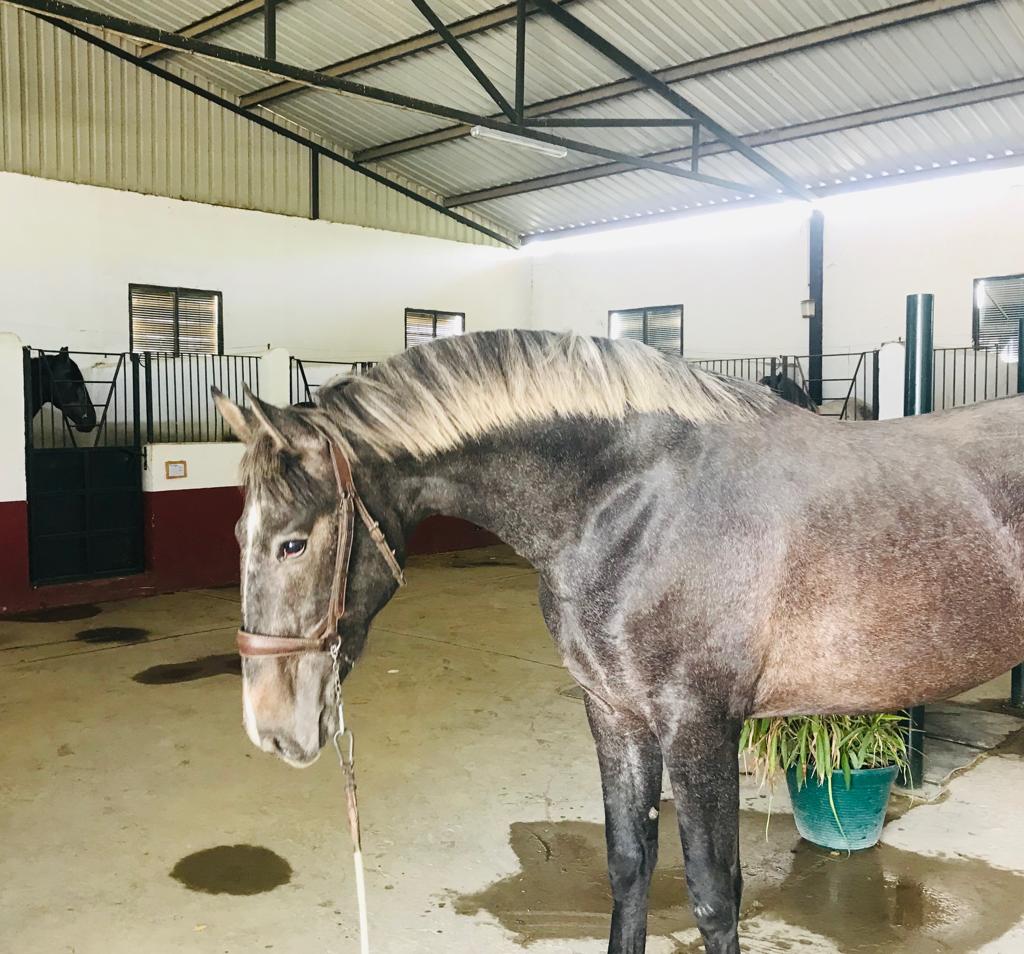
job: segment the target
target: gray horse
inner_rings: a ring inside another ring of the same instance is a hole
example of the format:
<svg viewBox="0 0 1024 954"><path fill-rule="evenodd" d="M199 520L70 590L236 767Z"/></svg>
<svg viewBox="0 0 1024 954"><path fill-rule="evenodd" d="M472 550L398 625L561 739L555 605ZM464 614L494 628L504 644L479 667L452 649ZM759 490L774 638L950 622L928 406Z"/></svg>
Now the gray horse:
<svg viewBox="0 0 1024 954"><path fill-rule="evenodd" d="M602 773L613 906L609 952L635 954L645 950L647 893L657 854L657 812L663 763L675 796L691 902L708 954L739 952L738 735L748 715L883 712L947 697L1010 669L1024 658L1022 546L1024 542L1024 400L1013 398L912 419L836 427L753 384L718 377L635 343L522 331L471 334L406 351L359 378L320 391L315 409L240 408L219 395L220 411L248 445L244 466L247 500L239 526L243 628L251 633L296 637L319 633L328 618L343 678L364 648L370 622L398 585L370 532L356 522L348 567L338 558L342 505L331 459L349 461L358 493L404 561L403 542L421 519L435 512L463 517L496 532L537 568L543 614L569 671L583 688ZM335 728L335 684L327 652L245 658L244 721L252 742L296 765L310 764ZM337 572L347 577L347 603L335 631L327 600Z"/></svg>

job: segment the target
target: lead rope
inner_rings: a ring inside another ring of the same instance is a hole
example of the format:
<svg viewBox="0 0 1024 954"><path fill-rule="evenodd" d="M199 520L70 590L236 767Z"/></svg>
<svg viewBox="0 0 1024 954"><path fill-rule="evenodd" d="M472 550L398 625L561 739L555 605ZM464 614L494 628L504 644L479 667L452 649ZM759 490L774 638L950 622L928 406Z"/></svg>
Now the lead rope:
<svg viewBox="0 0 1024 954"><path fill-rule="evenodd" d="M354 758L354 736L345 723L341 690L339 660L340 642L331 648L338 707L338 729L332 739L339 758L339 763L345 777L346 806L350 833L353 847L353 855L359 924L360 954L370 954L368 932L368 924L364 866L362 853Z"/></svg>

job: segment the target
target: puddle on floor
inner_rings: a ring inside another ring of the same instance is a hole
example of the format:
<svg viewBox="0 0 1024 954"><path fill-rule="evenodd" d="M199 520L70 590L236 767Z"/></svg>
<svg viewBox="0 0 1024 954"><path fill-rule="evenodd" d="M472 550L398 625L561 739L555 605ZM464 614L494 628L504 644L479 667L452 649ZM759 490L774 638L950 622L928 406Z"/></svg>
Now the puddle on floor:
<svg viewBox="0 0 1024 954"><path fill-rule="evenodd" d="M163 685L181 683L222 675L241 675L241 660L237 653L231 653L206 656L185 662L155 665L132 675L133 681L147 685Z"/></svg>
<svg viewBox="0 0 1024 954"><path fill-rule="evenodd" d="M77 631L75 639L91 644L112 643L132 643L144 641L149 634L149 629L134 627L99 627Z"/></svg>
<svg viewBox="0 0 1024 954"><path fill-rule="evenodd" d="M191 890L209 894L253 895L267 892L290 882L293 870L286 860L269 849L259 846L241 844L216 846L189 855L179 860L170 873L172 877Z"/></svg>
<svg viewBox="0 0 1024 954"><path fill-rule="evenodd" d="M741 838L745 884L743 918L770 919L830 940L844 954L933 954L936 950L971 951L1002 935L1020 919L1024 877L969 860L927 858L884 845L848 856L835 856L798 839L790 817L775 816L765 839L765 814L741 811ZM488 913L525 945L544 940L603 938L607 935L610 907L603 826L591 822L516 822L510 829L510 843L522 870L480 892L453 899L459 914ZM666 801L661 816L659 865L651 885L650 936L674 936L696 927L689 909L673 806ZM697 941L677 949L688 954L703 954L703 947Z"/></svg>
<svg viewBox="0 0 1024 954"><path fill-rule="evenodd" d="M11 622L48 623L80 620L90 618L98 615L102 612L99 606L88 604L73 606L48 608L27 612L4 615L0 621Z"/></svg>

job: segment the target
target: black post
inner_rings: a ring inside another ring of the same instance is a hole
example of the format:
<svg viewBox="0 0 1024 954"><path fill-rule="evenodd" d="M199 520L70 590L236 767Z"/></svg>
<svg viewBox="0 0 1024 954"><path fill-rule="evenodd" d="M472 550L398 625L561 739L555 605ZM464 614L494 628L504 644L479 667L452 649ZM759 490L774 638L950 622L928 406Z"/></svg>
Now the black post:
<svg viewBox="0 0 1024 954"><path fill-rule="evenodd" d="M318 149L310 148L310 220L318 220L320 217L320 154Z"/></svg>
<svg viewBox="0 0 1024 954"><path fill-rule="evenodd" d="M526 22L526 0L517 0L516 19L516 52L515 75L514 112L516 124L522 125L524 119L525 103L525 92Z"/></svg>
<svg viewBox="0 0 1024 954"><path fill-rule="evenodd" d="M264 58L268 60L276 60L276 6L277 0L264 0Z"/></svg>
<svg viewBox="0 0 1024 954"><path fill-rule="evenodd" d="M819 209L811 213L809 233L809 296L814 305L814 310L809 322L809 330L808 393L817 405L821 405L823 398L822 390L823 367L822 363L823 343L823 266L824 244L824 215Z"/></svg>
<svg viewBox="0 0 1024 954"><path fill-rule="evenodd" d="M904 415L909 416L931 412L933 408L933 294L914 294L907 296L906 311L906 340ZM907 741L909 766L899 782L907 787L920 787L923 781L925 728L925 706L917 706L908 711Z"/></svg>
<svg viewBox="0 0 1024 954"><path fill-rule="evenodd" d="M153 440L153 391L151 355L148 351L143 354L144 362L144 379L146 410L146 442L150 444Z"/></svg>
<svg viewBox="0 0 1024 954"><path fill-rule="evenodd" d="M875 350L872 354L872 404L871 408L873 420L879 420L879 391L880 375L879 371L880 355L879 351Z"/></svg>
<svg viewBox="0 0 1024 954"><path fill-rule="evenodd" d="M132 405L133 447L137 450L141 448L141 444L140 395L140 357L138 353L132 353L130 357L131 361L132 385Z"/></svg>

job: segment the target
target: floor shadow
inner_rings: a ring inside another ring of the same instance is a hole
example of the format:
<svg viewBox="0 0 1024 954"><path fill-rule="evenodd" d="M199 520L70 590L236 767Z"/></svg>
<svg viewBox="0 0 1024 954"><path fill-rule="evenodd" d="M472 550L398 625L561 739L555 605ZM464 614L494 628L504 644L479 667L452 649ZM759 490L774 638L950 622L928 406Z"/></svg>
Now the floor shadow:
<svg viewBox="0 0 1024 954"><path fill-rule="evenodd" d="M144 628L132 627L99 627L78 631L75 635L75 639L91 644L116 643L137 643L145 640L150 631Z"/></svg>
<svg viewBox="0 0 1024 954"><path fill-rule="evenodd" d="M131 677L135 682L147 685L164 685L188 682L223 675L241 675L241 660L237 653L230 653L206 656L185 662L155 665L136 673Z"/></svg>
<svg viewBox="0 0 1024 954"><path fill-rule="evenodd" d="M8 614L0 617L3 621L10 622L48 623L80 620L98 616L102 611L99 606L88 604L63 607L53 607L27 612Z"/></svg>

